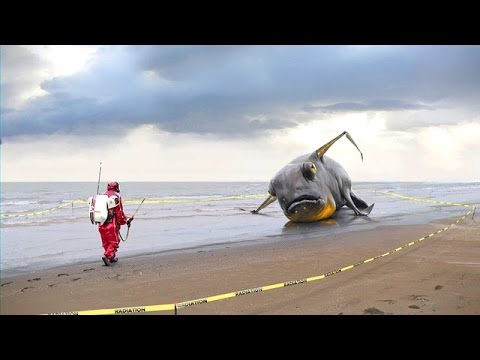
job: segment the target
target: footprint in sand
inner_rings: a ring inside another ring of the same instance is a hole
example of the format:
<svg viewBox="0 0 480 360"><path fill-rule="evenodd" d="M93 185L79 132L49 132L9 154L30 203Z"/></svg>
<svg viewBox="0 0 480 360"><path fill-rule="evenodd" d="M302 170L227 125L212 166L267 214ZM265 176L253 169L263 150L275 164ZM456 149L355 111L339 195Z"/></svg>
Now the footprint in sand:
<svg viewBox="0 0 480 360"><path fill-rule="evenodd" d="M388 299L380 299L376 301L378 301L385 302L389 304L393 304L397 301L389 299Z"/></svg>
<svg viewBox="0 0 480 360"><path fill-rule="evenodd" d="M40 279L42 278L35 278L34 279L30 279L26 280L29 282L42 280Z"/></svg>
<svg viewBox="0 0 480 360"><path fill-rule="evenodd" d="M2 284L1 283L1 287L6 286L4 285L12 284L12 282L7 282Z"/></svg>
<svg viewBox="0 0 480 360"><path fill-rule="evenodd" d="M77 281L81 279L82 278L76 278L72 279L72 281Z"/></svg>
<svg viewBox="0 0 480 360"><path fill-rule="evenodd" d="M96 269L94 268L87 268L89 269L84 269L83 272L86 272L91 271Z"/></svg>
<svg viewBox="0 0 480 360"><path fill-rule="evenodd" d="M61 273L57 275L58 277L63 276L71 276L69 274L65 273Z"/></svg>
<svg viewBox="0 0 480 360"><path fill-rule="evenodd" d="M21 290L22 293L26 291L28 289L32 289L35 287L26 287L22 289Z"/></svg>
<svg viewBox="0 0 480 360"><path fill-rule="evenodd" d="M373 307L374 308L369 308L365 309L363 313L365 314L374 315L382 315L386 313L378 309Z"/></svg>
<svg viewBox="0 0 480 360"><path fill-rule="evenodd" d="M424 301L429 301L429 297L426 295L419 295L413 294L409 296L409 300L414 300L419 301L417 300Z"/></svg>

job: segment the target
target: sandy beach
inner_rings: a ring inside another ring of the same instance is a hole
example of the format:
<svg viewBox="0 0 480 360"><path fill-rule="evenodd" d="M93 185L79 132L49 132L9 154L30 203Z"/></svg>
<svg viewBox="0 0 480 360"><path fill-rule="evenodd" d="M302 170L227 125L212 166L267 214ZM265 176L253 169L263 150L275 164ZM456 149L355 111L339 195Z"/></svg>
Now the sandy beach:
<svg viewBox="0 0 480 360"><path fill-rule="evenodd" d="M119 252L120 262L108 268L100 261L61 267L44 271L4 278L1 287L1 314L35 314L175 303L319 275L368 259L420 238L453 223L456 218L412 226L388 226L365 231L349 232L328 237L263 243L242 243L200 247L180 252L170 252L122 258L121 247ZM480 263L478 259L480 248L480 219L469 217L443 232L396 253L320 280L179 309L177 315L210 314L475 314L480 314ZM172 315L173 311L150 313Z"/></svg>

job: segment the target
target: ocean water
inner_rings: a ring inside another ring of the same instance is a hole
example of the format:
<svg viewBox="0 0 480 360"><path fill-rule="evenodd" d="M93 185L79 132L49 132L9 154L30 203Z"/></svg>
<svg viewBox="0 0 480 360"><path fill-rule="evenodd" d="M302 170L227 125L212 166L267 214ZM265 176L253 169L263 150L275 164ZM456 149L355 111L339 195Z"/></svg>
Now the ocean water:
<svg viewBox="0 0 480 360"><path fill-rule="evenodd" d="M125 182L120 185L126 214L132 215L142 199L146 199L138 211L132 224L128 240L120 243L119 258L141 254L174 250L180 251L208 245L222 246L227 243L250 243L270 241L299 240L314 237L329 237L338 233L371 229L379 226L417 224L459 216L465 212L465 208L436 204L408 201L379 193L389 191L407 196L480 205L480 183L353 183L353 190L369 204L375 201L375 206L369 217L356 217L350 209L343 209L330 221L311 224L291 224L284 215L276 202L264 209L261 215L251 215L248 210L256 209L266 198L268 183L256 182L195 183L139 182ZM87 199L96 193L97 183L73 182L53 183L1 183L1 244L0 253L2 277L69 264L101 260L103 250L97 227L89 221ZM26 214L49 210L40 214L20 216ZM105 189L106 183L101 182L100 193ZM121 233L125 237L127 228L123 226Z"/></svg>

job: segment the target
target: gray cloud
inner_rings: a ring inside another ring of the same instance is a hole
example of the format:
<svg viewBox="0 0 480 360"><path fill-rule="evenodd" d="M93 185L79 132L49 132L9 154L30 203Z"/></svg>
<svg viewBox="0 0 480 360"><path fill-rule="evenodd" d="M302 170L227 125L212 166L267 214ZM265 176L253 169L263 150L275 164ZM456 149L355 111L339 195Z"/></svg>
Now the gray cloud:
<svg viewBox="0 0 480 360"><path fill-rule="evenodd" d="M59 133L125 132L132 126L142 124L155 124L169 132L229 134L229 136L251 134L264 130L290 127L308 117L289 118L299 110L311 113L351 111L383 110L392 111L415 110L426 111L436 108L437 104L447 100L453 105L466 104L478 112L479 106L475 100L480 97L480 46L378 46L368 47L334 46L135 46L121 47L109 46L99 49L95 60L88 69L68 77L51 79L42 83L42 87L49 95L32 100L19 110L12 110L10 103L24 88L21 81L15 81L15 75L37 70L41 65L36 57L24 49L9 46L3 48L2 74L7 76L8 82L2 81L2 132L4 137L24 134Z"/></svg>
<svg viewBox="0 0 480 360"><path fill-rule="evenodd" d="M351 111L355 112L364 111L395 111L408 110L431 109L430 106L414 103L409 103L404 101L383 99L384 100L374 100L361 103L359 102L347 102L339 103L323 106L316 106L308 104L302 107L302 110L310 113L319 112L333 113L338 112L347 112Z"/></svg>
<svg viewBox="0 0 480 360"><path fill-rule="evenodd" d="M2 105L2 114L7 113L11 111L10 107L19 102L21 95L25 92L34 90L38 84L39 73L45 70L48 64L24 48L16 46L1 46L1 87ZM8 111L3 110L6 105Z"/></svg>

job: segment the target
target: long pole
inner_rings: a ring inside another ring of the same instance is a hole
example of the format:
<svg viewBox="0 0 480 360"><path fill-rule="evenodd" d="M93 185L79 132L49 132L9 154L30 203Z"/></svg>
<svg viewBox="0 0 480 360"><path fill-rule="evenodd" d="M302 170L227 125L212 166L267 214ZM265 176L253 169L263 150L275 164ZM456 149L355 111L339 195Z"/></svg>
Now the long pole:
<svg viewBox="0 0 480 360"><path fill-rule="evenodd" d="M101 168L102 162L100 162L100 166L98 179L97 188L97 194L99 194L99 188L101 173Z"/></svg>
<svg viewBox="0 0 480 360"><path fill-rule="evenodd" d="M132 216L132 217L135 216L140 207L143 203L145 200L145 198L144 198L139 205Z"/></svg>

